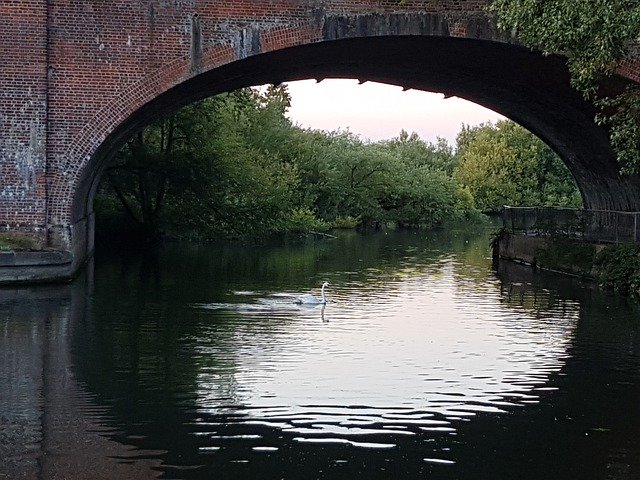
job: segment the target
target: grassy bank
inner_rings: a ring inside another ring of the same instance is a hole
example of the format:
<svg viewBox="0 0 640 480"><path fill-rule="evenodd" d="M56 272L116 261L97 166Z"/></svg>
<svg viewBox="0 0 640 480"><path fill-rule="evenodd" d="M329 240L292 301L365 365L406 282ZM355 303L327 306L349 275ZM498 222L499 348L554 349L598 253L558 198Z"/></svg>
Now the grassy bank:
<svg viewBox="0 0 640 480"><path fill-rule="evenodd" d="M42 248L37 241L31 238L22 235L0 234L0 251L18 251L39 250Z"/></svg>

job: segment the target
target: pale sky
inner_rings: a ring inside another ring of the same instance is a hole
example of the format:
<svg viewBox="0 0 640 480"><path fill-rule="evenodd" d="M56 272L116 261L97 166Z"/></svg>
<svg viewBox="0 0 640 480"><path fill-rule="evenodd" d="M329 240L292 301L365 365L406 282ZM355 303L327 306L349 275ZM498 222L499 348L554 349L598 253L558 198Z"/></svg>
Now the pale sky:
<svg viewBox="0 0 640 480"><path fill-rule="evenodd" d="M357 80L326 79L319 83L314 80L308 80L288 83L293 102L287 116L300 126L331 131L338 129L347 129L365 139L376 140L396 137L403 128L409 132L416 131L422 139L434 143L438 137L446 138L450 144L455 145L455 138L462 124L474 125L489 121L495 122L503 117L492 111L470 102L454 97L445 100L442 94L412 90L403 92L401 87L369 82L359 85Z"/></svg>

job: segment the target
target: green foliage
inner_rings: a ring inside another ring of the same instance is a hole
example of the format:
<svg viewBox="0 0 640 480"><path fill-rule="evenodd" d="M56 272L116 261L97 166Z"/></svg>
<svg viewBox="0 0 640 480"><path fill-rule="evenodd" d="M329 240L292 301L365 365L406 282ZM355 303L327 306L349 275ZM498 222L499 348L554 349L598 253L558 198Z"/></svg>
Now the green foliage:
<svg viewBox="0 0 640 480"><path fill-rule="evenodd" d="M605 287L613 290L618 293L631 296L636 298L640 298L640 245L634 244L622 244L624 245L610 246L603 249L595 256L594 267L597 272L600 283Z"/></svg>
<svg viewBox="0 0 640 480"><path fill-rule="evenodd" d="M640 3L636 0L594 0L579 2L572 0L494 0L490 8L498 14L500 27L511 31L526 44L547 53L561 54L567 57L573 86L588 99L592 100L599 109L597 121L609 127L612 145L617 154L622 170L628 173L638 173L640 169L640 127L638 109L640 102L640 90L637 86L613 97L601 96L598 87L602 78L613 74L627 54L629 44L640 40Z"/></svg>
<svg viewBox="0 0 640 480"><path fill-rule="evenodd" d="M574 200L577 192L566 169L542 143L523 129L509 122L464 129L459 135L457 152L441 138L436 144L424 142L417 135L402 131L398 137L383 142L366 142L347 131L326 132L300 129L285 118L290 99L285 87L271 87L265 90L244 89L198 102L148 127L129 141L108 171L95 204L101 230L133 232L144 244L166 236L202 240L225 238L256 238L292 232L322 231L331 227L367 228L393 224L402 227L431 227L452 220L477 220L480 215L476 207L495 209L505 203L540 202L567 204Z"/></svg>
<svg viewBox="0 0 640 480"><path fill-rule="evenodd" d="M384 142L366 143L348 132L335 132L328 134L317 132L308 132L312 137L313 146L302 165L303 183L308 186L307 195L313 199L318 214L328 221L351 217L361 226L373 226L391 222L405 227L431 226L452 218L463 218L476 210L468 192L460 188L451 176L455 159L450 146L443 141L434 146L419 139L416 134L401 133L399 137Z"/></svg>
<svg viewBox="0 0 640 480"><path fill-rule="evenodd" d="M612 147L617 154L618 160L621 166L621 174L635 174L640 173L640 89L634 89L628 88L625 92L615 97L606 97L598 99L596 103L601 111L595 119L600 123L610 127L610 139Z"/></svg>
<svg viewBox="0 0 640 480"><path fill-rule="evenodd" d="M640 37L640 5L637 0L593 0L582 2L571 0L494 0L491 7L498 14L500 27L511 30L528 45L548 53L557 53L567 56L573 83L580 90L592 95L596 93L596 83L603 76L614 72L617 60L625 58L628 42L636 40Z"/></svg>
<svg viewBox="0 0 640 480"><path fill-rule="evenodd" d="M116 164L107 172L109 183L101 189L106 196L117 196L130 221L145 229L153 239L164 235L202 239L226 237L256 237L300 227L299 177L296 166L288 161L284 139L291 126L283 114L288 105L288 96L283 88L273 87L264 94L248 89L214 97L189 106L170 117L150 126L131 140L119 154Z"/></svg>
<svg viewBox="0 0 640 480"><path fill-rule="evenodd" d="M331 223L331 228L336 229L354 229L358 226L358 222L354 217L348 216L346 217L336 217Z"/></svg>
<svg viewBox="0 0 640 480"><path fill-rule="evenodd" d="M496 125L484 124L477 127L464 127L458 136L457 164L455 175L459 183L468 190L475 200L476 207L483 211L498 211L505 205L516 206L559 206L576 207L581 205L580 194L570 173L561 160L539 139L523 128L510 121L500 121Z"/></svg>
<svg viewBox="0 0 640 480"><path fill-rule="evenodd" d="M37 241L27 236L22 235L4 234L0 234L0 251L10 251L33 250L39 250L40 246Z"/></svg>
<svg viewBox="0 0 640 480"><path fill-rule="evenodd" d="M326 222L317 218L309 208L299 208L292 211L287 219L286 225L289 232L296 233L304 233L312 231L326 231L332 226Z"/></svg>

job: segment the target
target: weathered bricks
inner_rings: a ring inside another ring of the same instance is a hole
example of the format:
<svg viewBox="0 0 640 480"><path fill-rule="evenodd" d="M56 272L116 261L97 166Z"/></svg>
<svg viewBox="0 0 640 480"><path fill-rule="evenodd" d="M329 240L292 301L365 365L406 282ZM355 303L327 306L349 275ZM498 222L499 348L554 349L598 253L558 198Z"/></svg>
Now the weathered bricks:
<svg viewBox="0 0 640 480"><path fill-rule="evenodd" d="M42 233L45 222L45 159L47 112L47 90L46 86L47 66L47 13L46 2L42 0L6 0L0 6L0 103L0 230L13 229Z"/></svg>

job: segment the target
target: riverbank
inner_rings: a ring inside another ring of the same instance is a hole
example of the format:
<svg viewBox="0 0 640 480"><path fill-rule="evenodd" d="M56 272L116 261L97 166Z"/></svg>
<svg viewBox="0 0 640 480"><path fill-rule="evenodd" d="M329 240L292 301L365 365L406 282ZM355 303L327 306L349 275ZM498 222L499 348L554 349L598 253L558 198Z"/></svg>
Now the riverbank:
<svg viewBox="0 0 640 480"><path fill-rule="evenodd" d="M640 245L631 243L617 244L604 244L564 238L557 236L530 236L499 232L492 242L494 259L511 261L528 265L536 268L584 278L596 282L604 288L640 300Z"/></svg>

